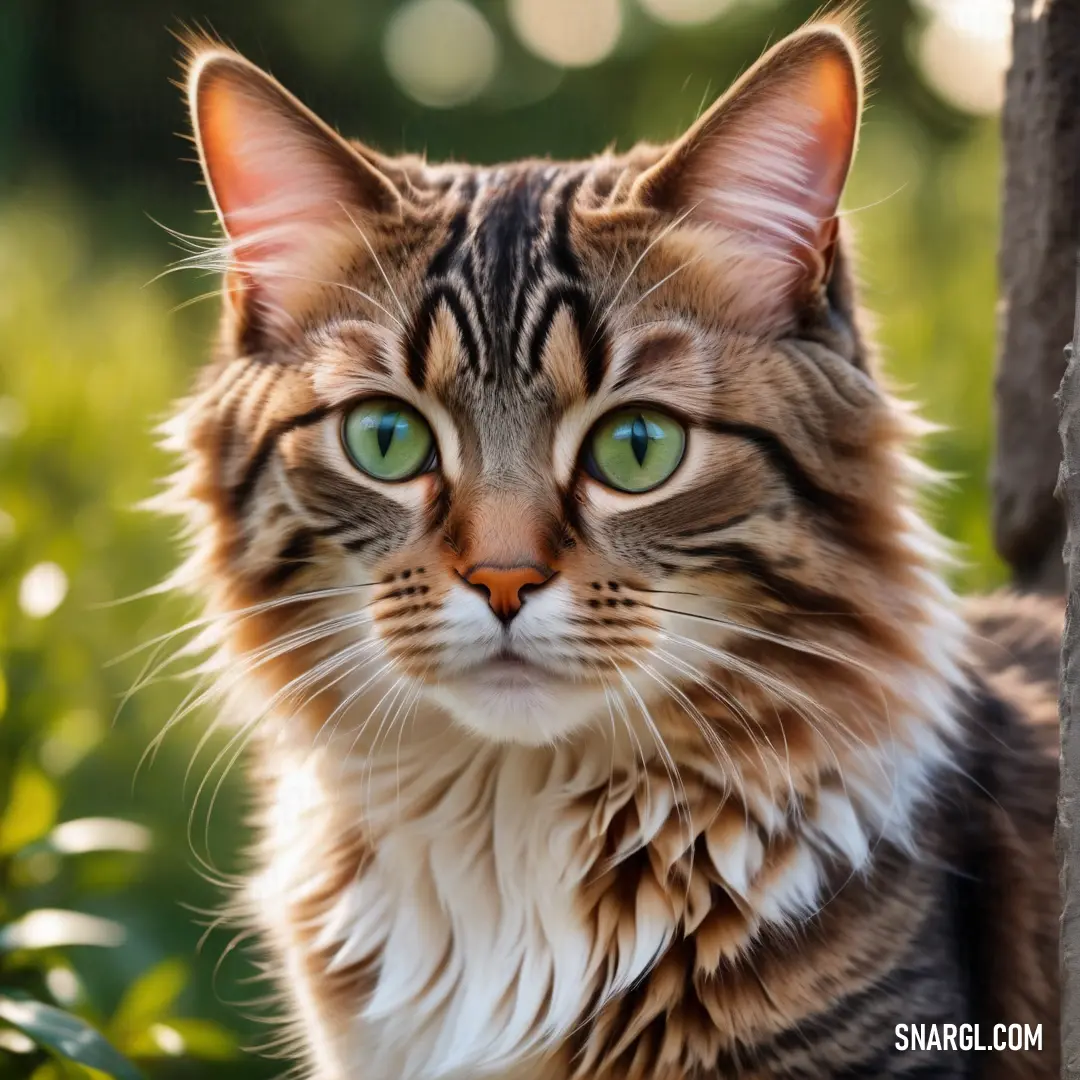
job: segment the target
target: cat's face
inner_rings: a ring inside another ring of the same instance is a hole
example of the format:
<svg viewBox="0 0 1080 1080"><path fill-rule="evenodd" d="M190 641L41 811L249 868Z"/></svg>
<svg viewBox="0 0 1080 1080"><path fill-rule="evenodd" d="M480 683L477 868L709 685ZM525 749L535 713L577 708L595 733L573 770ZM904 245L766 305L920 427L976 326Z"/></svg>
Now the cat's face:
<svg viewBox="0 0 1080 1080"><path fill-rule="evenodd" d="M311 648L309 664L325 661L325 685L349 688L402 678L464 725L492 739L536 743L554 739L706 684L720 657L738 665L800 619L835 628L848 654L884 631L876 610L897 582L896 418L866 372L836 238L835 210L852 155L860 103L858 60L846 36L821 26L782 43L677 144L565 165L539 161L482 169L385 158L341 140L261 72L219 48L196 51L190 81L196 132L209 184L229 239L224 353L185 415L213 569L225 606L237 607L337 588L330 627ZM304 626L292 601L274 609Z"/></svg>

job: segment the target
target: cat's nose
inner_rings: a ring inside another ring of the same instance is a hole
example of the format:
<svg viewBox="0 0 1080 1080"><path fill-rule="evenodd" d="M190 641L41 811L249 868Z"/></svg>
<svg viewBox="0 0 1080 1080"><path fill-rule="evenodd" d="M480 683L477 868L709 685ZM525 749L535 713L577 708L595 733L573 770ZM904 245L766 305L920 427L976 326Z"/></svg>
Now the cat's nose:
<svg viewBox="0 0 1080 1080"><path fill-rule="evenodd" d="M462 579L470 586L485 593L492 610L503 623L508 624L522 607L524 595L546 584L554 575L554 570L539 564L527 564L511 566L504 566L489 564L478 564L461 573Z"/></svg>

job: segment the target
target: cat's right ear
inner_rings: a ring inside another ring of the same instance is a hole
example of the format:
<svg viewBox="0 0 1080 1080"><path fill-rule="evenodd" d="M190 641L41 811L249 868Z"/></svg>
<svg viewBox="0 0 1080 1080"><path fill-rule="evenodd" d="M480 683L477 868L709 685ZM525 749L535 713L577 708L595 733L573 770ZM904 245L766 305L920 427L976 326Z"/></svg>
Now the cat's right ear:
<svg viewBox="0 0 1080 1080"><path fill-rule="evenodd" d="M215 46L193 49L187 71L188 100L200 163L227 241L226 299L238 321L237 332L250 339L290 340L307 305L339 277L362 240L356 233L365 219L398 212L400 197L390 180L270 76L235 52Z"/></svg>

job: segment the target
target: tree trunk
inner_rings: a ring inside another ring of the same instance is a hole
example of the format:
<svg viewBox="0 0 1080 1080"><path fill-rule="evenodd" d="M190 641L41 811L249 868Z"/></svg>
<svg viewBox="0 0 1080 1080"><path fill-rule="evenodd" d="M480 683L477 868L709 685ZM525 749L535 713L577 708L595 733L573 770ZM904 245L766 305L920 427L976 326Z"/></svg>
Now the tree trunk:
<svg viewBox="0 0 1080 1080"><path fill-rule="evenodd" d="M1014 0L1013 61L1007 80L1003 124L1004 156L1004 203L1000 256L1001 304L996 383L998 441L993 471L995 540L999 553L1011 565L1015 584L1022 588L1057 591L1069 587L1061 667L1061 759L1056 836L1061 888L1062 1078L1080 1080L1080 0ZM1072 330L1073 341L1066 368L1061 349Z"/></svg>
<svg viewBox="0 0 1080 1080"><path fill-rule="evenodd" d="M1063 907L1061 926L1062 1023L1062 1076L1068 1080L1080 1080L1080 889L1077 884L1080 873L1080 689L1080 257L1078 253L1076 276L1076 309L1072 343L1066 371L1057 399L1059 407L1059 432L1063 454L1058 487L1068 523L1065 549L1068 583L1068 601L1062 647L1060 710L1061 718L1061 757L1056 840L1060 871L1060 885Z"/></svg>
<svg viewBox="0 0 1080 1080"><path fill-rule="evenodd" d="M1060 591L1066 580L1061 555L1065 532L1064 514L1054 494L1061 453L1054 396L1064 375L1063 344L1069 340L1073 319L1073 271L1080 233L1080 0L1015 0L1013 23L1013 62L1008 77L1003 122L1004 152L1004 208L1000 256L1001 306L996 388L998 441L993 471L995 540L999 553L1011 565L1015 583L1022 588Z"/></svg>

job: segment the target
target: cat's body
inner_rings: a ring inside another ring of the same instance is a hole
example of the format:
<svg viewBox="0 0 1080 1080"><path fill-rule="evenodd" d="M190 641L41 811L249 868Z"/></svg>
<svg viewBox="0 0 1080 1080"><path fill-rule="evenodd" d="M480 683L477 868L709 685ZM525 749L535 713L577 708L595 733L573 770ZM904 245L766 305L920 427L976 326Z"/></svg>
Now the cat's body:
<svg viewBox="0 0 1080 1080"><path fill-rule="evenodd" d="M979 678L961 705L963 740L952 769L935 784L934 801L912 823L918 855L882 844L864 876L841 863L826 877L820 914L787 927L768 926L744 954L716 964L718 927L694 912L695 932L684 939L669 916L639 927L639 903L657 903L655 861L669 859L676 814L671 810L640 865L623 866L605 886L623 924L605 942L611 957L644 950L626 974L626 987L592 1020L596 986L583 976L601 938L590 887L568 885L600 847L588 812L604 803L607 777L599 775L564 802L581 762L569 749L510 748L480 763L469 748L450 749L435 775L418 781L416 762L390 751L374 777L343 785L340 758L300 748L295 762L274 753L277 803L296 807L299 788L311 809L272 822L252 914L269 932L275 956L289 958L284 980L300 1003L300 1026L314 1051L315 1075L387 1080L409 1075L477 1076L469 1060L497 1059L488 1075L504 1080L568 1080L572 1077L831 1078L1056 1078L1057 890L1053 870L1055 691L984 641L984 652L1008 658L1003 694ZM546 1014L567 1036L553 1054L516 1060L509 1016L525 999L536 1013L551 978L562 1000ZM980 1042L989 1044L999 1024L1041 1025L1041 1042L1018 1052L978 1052L959 1041L965 1025L978 1025ZM356 822L371 818L362 792L373 780L391 814L400 803L405 813L376 852L357 834ZM955 1045L899 1048L897 1025L955 1025ZM1037 618L1045 663L1056 654L1060 605L1027 602L1026 616ZM1039 701L1046 724L1032 732L1008 699L1015 690L1028 706ZM378 984L385 995L370 1022L350 1013ZM706 828L698 857L703 880L719 877L709 859ZM428 792L454 808L414 813ZM673 909L686 912L683 878L675 878ZM996 599L995 615L1013 616L1017 598ZM421 1011L437 1021L419 1043ZM661 769L651 780L660 799L667 780ZM665 953L657 966L647 965L662 939ZM526 805L506 808L507 790Z"/></svg>
<svg viewBox="0 0 1080 1080"><path fill-rule="evenodd" d="M215 46L197 47L191 70L192 106L203 164L227 232L228 304L220 354L171 430L188 463L169 496L194 531L186 578L207 597L242 738L251 737L263 833L245 907L265 939L314 1075L322 1080L680 1080L684 1078L1049 1077L1056 1075L1056 884L1051 840L1056 763L1028 721L1052 719L1055 612L1032 601L983 601L972 632L940 576L943 548L912 507L922 473L907 451L917 425L873 377L834 220L853 147L861 92L854 46L835 26L817 26L781 44L678 144L575 163L528 162L480 169L385 158L342 141L252 66ZM898 1048L897 1024L933 1024L1042 1024L1042 1049L1009 1054ZM1006 640L1022 616L1041 631ZM1001 647L1023 652L1020 678Z"/></svg>

